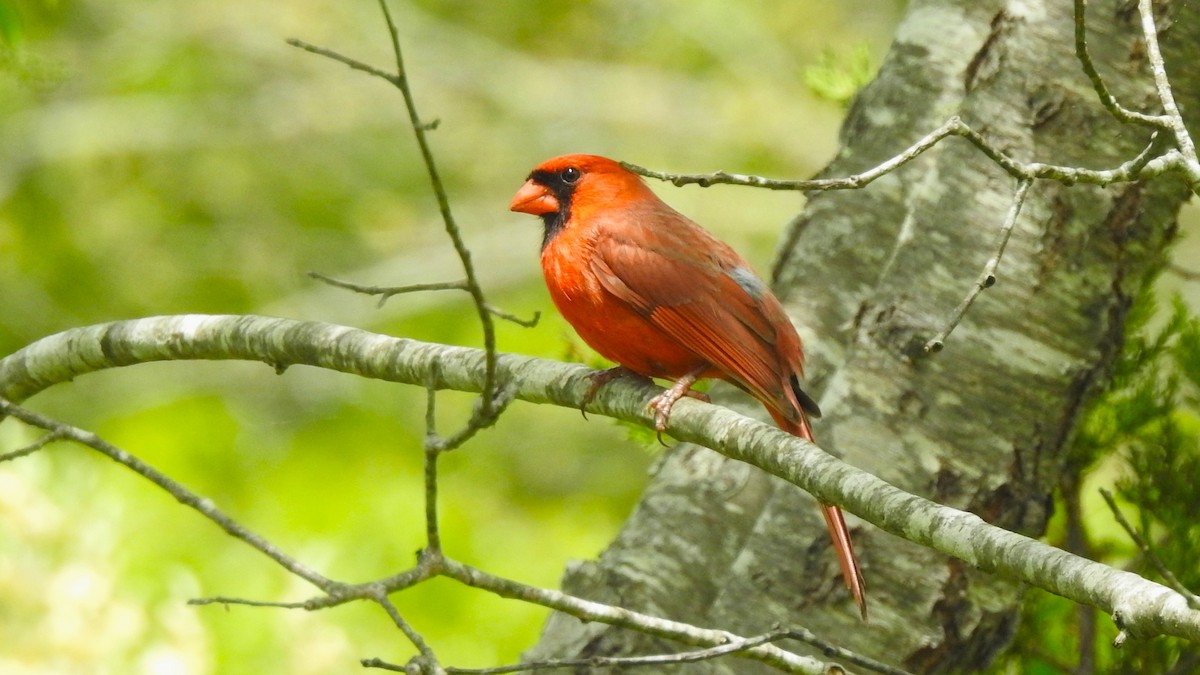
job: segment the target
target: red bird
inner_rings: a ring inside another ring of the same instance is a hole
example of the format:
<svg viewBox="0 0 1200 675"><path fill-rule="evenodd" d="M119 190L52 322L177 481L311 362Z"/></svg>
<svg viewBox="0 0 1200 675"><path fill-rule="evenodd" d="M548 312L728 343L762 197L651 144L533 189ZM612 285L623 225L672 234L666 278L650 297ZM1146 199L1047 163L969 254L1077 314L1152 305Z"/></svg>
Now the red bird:
<svg viewBox="0 0 1200 675"><path fill-rule="evenodd" d="M808 418L821 416L817 403L800 388L804 358L800 339L778 299L732 248L660 200L639 177L611 159L589 155L568 155L546 161L532 171L511 202L510 210L540 216L546 225L540 262L553 303L586 343L620 367L596 375L592 390L615 376L630 372L643 377L675 380L674 386L651 401L658 430L663 432L672 405L700 378L719 378L730 382L759 399L782 430L813 442ZM866 620L864 582L840 508L821 504L846 584Z"/></svg>

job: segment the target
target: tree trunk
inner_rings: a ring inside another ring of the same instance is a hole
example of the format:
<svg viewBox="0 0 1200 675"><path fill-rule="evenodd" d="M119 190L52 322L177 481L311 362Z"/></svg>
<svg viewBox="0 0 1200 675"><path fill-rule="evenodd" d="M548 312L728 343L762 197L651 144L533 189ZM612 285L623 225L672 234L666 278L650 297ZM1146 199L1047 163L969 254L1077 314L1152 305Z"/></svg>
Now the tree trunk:
<svg viewBox="0 0 1200 675"><path fill-rule="evenodd" d="M998 284L981 297L938 355L925 355L920 346L939 330L995 250L997 236L1016 183L968 142L951 137L917 160L862 190L816 193L788 230L773 280L807 340L810 386L827 415L816 423L817 442L904 489L974 513L991 522L1035 537L1043 532L1064 462L1063 450L1088 396L1103 382L1122 344L1126 309L1163 262L1187 188L1178 176L1107 187L1035 182L1000 265ZM842 584L815 502L794 487L702 448L682 445L667 453L635 513L601 559L572 567L563 583L569 593L749 636L781 624L805 626L824 639L896 665L922 672L975 669L988 663L1009 640L1017 619L1022 588L849 519L867 580L871 622L862 625ZM871 168L956 114L1015 159L1093 168L1110 168L1136 155L1150 140L1147 128L1118 124L1102 107L1074 55L1072 7L1063 1L931 0L912 3L876 80L861 92L843 125L843 149L823 174L835 178ZM1089 7L1089 48L1116 99L1128 108L1159 113L1135 3L1106 0ZM680 647L623 630L554 614L528 659L667 652ZM1160 36L1176 96L1184 112L1198 108L1200 4L1156 2ZM758 672L766 666L726 658L688 666L688 672Z"/></svg>

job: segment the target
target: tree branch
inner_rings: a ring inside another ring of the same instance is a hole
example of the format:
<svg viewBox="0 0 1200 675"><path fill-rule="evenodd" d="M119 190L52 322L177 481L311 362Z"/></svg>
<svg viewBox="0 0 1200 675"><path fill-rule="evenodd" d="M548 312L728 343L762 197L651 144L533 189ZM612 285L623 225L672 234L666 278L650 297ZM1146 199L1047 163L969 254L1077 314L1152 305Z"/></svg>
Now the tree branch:
<svg viewBox="0 0 1200 675"><path fill-rule="evenodd" d="M1086 14L1086 0L1074 0L1074 16L1075 26L1074 39L1076 56L1102 104L1113 117L1121 122L1140 124L1158 129L1169 129L1164 115L1150 115L1124 108L1111 93L1094 65L1087 47Z"/></svg>
<svg viewBox="0 0 1200 675"><path fill-rule="evenodd" d="M467 281L420 283L401 286L389 286L365 285L334 278L315 271L310 271L306 274L311 278L321 281L329 285L366 295L379 295L377 307L383 307L387 300L396 295L418 292L445 290L467 290L468 286Z"/></svg>
<svg viewBox="0 0 1200 675"><path fill-rule="evenodd" d="M1172 589L1181 594L1187 601L1190 607L1200 610L1200 597L1184 586L1172 571L1158 556L1148 542L1133 526L1128 520L1118 506L1112 493L1103 487L1099 491L1118 523L1151 564L1158 572Z"/></svg>
<svg viewBox="0 0 1200 675"><path fill-rule="evenodd" d="M1200 640L1200 616L1180 594L1142 577L1081 558L1020 535L989 525L974 515L905 492L824 452L819 447L722 407L687 399L678 402L667 429L675 438L703 445L751 464L807 490L820 500L842 506L882 529L1000 575L1020 580L1110 613L1124 632L1141 638L1162 634ZM90 372L153 361L189 359L259 360L277 368L301 363L372 378L427 387L477 392L482 388L486 356L481 350L424 343L336 325L250 316L183 315L115 322L70 330L42 339L0 361L0 397L17 403L53 385ZM524 401L578 408L589 381L586 367L503 353L497 357L497 372L512 384L511 395ZM599 392L587 410L648 426L653 423L645 402L658 389L634 382L616 381ZM453 566L441 572L454 577ZM464 570L463 579L477 578Z"/></svg>
<svg viewBox="0 0 1200 675"><path fill-rule="evenodd" d="M863 172L840 178L798 180L778 179L720 171L698 174L685 174L657 171L626 162L621 163L628 169L644 176L670 182L678 187L691 184L706 187L721 184L793 191L817 191L859 189L910 162L948 137L957 136L967 140L1009 175L1020 181L1047 179L1067 184L1083 183L1105 186L1113 183L1133 181L1158 175L1170 171L1186 172L1186 161L1178 151L1164 148L1152 141L1143 151L1133 158L1109 169L1092 169L1035 162L1024 162L1014 159L956 115L898 154Z"/></svg>
<svg viewBox="0 0 1200 675"><path fill-rule="evenodd" d="M986 263L978 278L952 314L945 327L924 345L925 352L939 352L944 346L944 341L959 323L982 291L993 286L996 281L996 271L1032 183L1032 179L1022 179L1017 186L1013 199L997 238L996 250Z"/></svg>
<svg viewBox="0 0 1200 675"><path fill-rule="evenodd" d="M41 440L69 440L92 448L116 462L131 469L173 496L179 502L197 511L234 537L246 542L291 573L328 592L335 590L339 584L304 565L282 551L272 543L239 523L216 507L210 500L200 497L181 484L138 458L98 437L93 433L68 425L15 405L4 397L0 397L0 420L7 416L12 416L30 425L50 432ZM10 453L0 458L0 461L14 459L19 453ZM46 445L40 442L23 450Z"/></svg>
<svg viewBox="0 0 1200 675"><path fill-rule="evenodd" d="M497 310L488 303L476 273L471 253L463 239L428 139L428 132L438 128L438 121L425 122L418 112L405 65L397 25L385 0L379 0L378 4L387 27L396 70L393 74L333 51L294 38L287 40L288 44L346 65L354 69L383 79L398 89L402 96L410 125L414 134L446 232L460 260L465 276L464 281L453 284L420 285L387 289L369 289L346 282L336 281L322 275L313 276L338 286L381 295L381 304L394 294L419 290L440 290L458 288L470 294L481 324L486 359L483 385L479 402L465 428L457 434L452 444L461 444L480 429L491 425L506 405L497 391L501 387L496 375L496 342L493 315L525 325L521 320Z"/></svg>
<svg viewBox="0 0 1200 675"><path fill-rule="evenodd" d="M137 458L92 433L51 419L0 397L0 416L10 416L48 432L43 441L1 459L12 459L45 446L52 440L69 440L95 450L153 482L183 503L292 573L317 586L325 594L303 602L275 602L240 598L218 597L191 600L194 605L214 604L313 610L324 609L363 599L379 604L419 652L404 668L375 659L364 660L363 665L385 669L441 675L448 673L422 635L402 617L388 596L439 576L507 598L516 599L561 611L586 621L603 622L702 647L707 659L729 654L756 659L786 672L816 675L828 672L828 664L784 650L762 639L746 638L727 631L703 628L581 598L499 577L449 558L441 551L436 527L429 532L430 545L419 554L417 564L405 572L386 579L354 584L333 581L311 570L218 510L209 500L194 493ZM884 673L904 672L840 648L826 648L826 652ZM788 631L774 639L792 637L813 641L809 631ZM649 657L645 658L674 658L681 662L700 660L693 652L671 657ZM426 495L428 505L436 503L436 491ZM426 487L436 486L436 476L427 477ZM427 524L437 524L436 515L427 515ZM426 454L436 460L437 449Z"/></svg>
<svg viewBox="0 0 1200 675"><path fill-rule="evenodd" d="M1159 46L1157 29L1151 0L1139 0L1138 5L1149 62L1159 100L1163 107L1166 128L1170 130L1183 159L1183 167L1194 190L1200 182L1200 164L1197 160L1196 148L1176 103L1173 91L1168 79L1164 60Z"/></svg>

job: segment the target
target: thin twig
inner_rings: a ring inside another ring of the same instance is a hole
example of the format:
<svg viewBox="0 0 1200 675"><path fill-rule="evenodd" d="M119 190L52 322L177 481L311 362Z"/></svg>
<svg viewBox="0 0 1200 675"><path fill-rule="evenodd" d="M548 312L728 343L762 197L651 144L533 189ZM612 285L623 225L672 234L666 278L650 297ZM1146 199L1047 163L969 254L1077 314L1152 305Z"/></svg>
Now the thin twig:
<svg viewBox="0 0 1200 675"><path fill-rule="evenodd" d="M424 478L425 522L427 539L426 550L439 555L441 551L438 510L438 484L437 463L444 444L436 432L436 389L427 386L426 417L426 435L424 443Z"/></svg>
<svg viewBox="0 0 1200 675"><path fill-rule="evenodd" d="M598 656L581 659L557 659L487 668L472 668L446 667L446 672L455 675L497 675L509 673L571 668L594 669L604 667L624 667L692 663L713 659L748 649L787 637L786 631L777 631L768 634L747 638L732 640L726 644L713 647L675 653L625 657L612 657Z"/></svg>
<svg viewBox="0 0 1200 675"><path fill-rule="evenodd" d="M1146 538L1141 535L1126 518L1116 503L1114 497L1110 491L1104 488L1099 488L1100 492L1117 521L1154 567L1166 583L1170 587L1185 598L1190 608L1195 609L1200 609L1200 597L1184 586L1153 550Z"/></svg>
<svg viewBox="0 0 1200 675"><path fill-rule="evenodd" d="M471 423L463 426L453 435L443 439L443 451L450 451L460 447L472 438L480 431L493 425L498 417L514 399L514 389L510 387L502 387L494 391L494 395L490 400L490 413L484 413L481 408L485 400L482 396L475 401Z"/></svg>
<svg viewBox="0 0 1200 675"><path fill-rule="evenodd" d="M701 174L682 174L658 171L625 162L625 168L647 177L667 181L677 186L693 184L704 187L720 184L755 187L774 190L815 191L859 189L911 161L949 136L959 136L971 143L1009 175L1019 180L1049 179L1068 184L1077 183L1103 185L1134 180L1176 168L1179 162L1166 151L1156 157L1153 152L1157 147L1153 141L1134 158L1110 169L1091 169L1034 162L1021 162L1009 156L955 115L935 130L893 157L866 171L845 177L828 179L794 180L777 179L719 171ZM1153 164L1153 171L1149 168L1155 159L1163 160Z"/></svg>
<svg viewBox="0 0 1200 675"><path fill-rule="evenodd" d="M427 131L434 127L423 122L417 110L404 63L398 29L385 0L379 0L379 5L388 27L397 71L392 82L402 93L406 108L430 181L446 231L460 259L466 277L467 289L472 296L483 331L483 346L487 355L483 391L480 396L481 405L478 409L479 418L473 418L471 424L492 418L498 411L494 410L493 403L496 387L496 347L494 323L473 265L471 253L463 240L456 222L427 137Z"/></svg>
<svg viewBox="0 0 1200 675"><path fill-rule="evenodd" d="M402 286L388 286L366 285L334 278L315 271L308 271L306 275L330 285L366 295L376 295L381 296L376 306L381 307L393 296L415 292L450 290L469 290L469 284L464 280L449 282L421 283ZM486 302L484 307L494 316L527 328L535 327L540 319L542 313L535 311L532 319L524 319L496 307Z"/></svg>
<svg viewBox="0 0 1200 675"><path fill-rule="evenodd" d="M1127 109L1120 105L1108 89L1092 60L1087 46L1086 25L1086 0L1074 0L1074 17L1075 25L1074 38L1076 55L1086 75L1092 83L1093 88L1105 109L1115 118L1121 122L1140 124L1160 129L1170 129L1165 115L1151 115Z"/></svg>
<svg viewBox="0 0 1200 675"><path fill-rule="evenodd" d="M330 49L320 47L296 38L290 38L285 41L289 45L317 55L322 56L341 63L355 70L381 78L395 85L397 78L392 74L365 63L343 55Z"/></svg>
<svg viewBox="0 0 1200 675"><path fill-rule="evenodd" d="M267 601L227 596L210 596L212 597L194 598L189 600L187 604L195 606L216 605L228 606L233 605L264 608L295 609L309 609L306 602Z"/></svg>
<svg viewBox="0 0 1200 675"><path fill-rule="evenodd" d="M251 531L218 509L211 501L192 492L184 486L126 451L107 442L95 434L44 416L14 404L5 399L0 399L0 416L11 416L27 424L49 431L62 439L71 441L95 450L142 476L170 494L179 502L195 510L234 537L243 541L270 558L293 574L328 592L339 587L337 583L323 576L299 562L259 535Z"/></svg>
<svg viewBox="0 0 1200 675"><path fill-rule="evenodd" d="M1064 502L1065 530L1065 550L1083 557L1094 557L1085 524L1081 502L1081 476L1075 472L1069 472L1061 479L1059 489ZM1095 671L1098 614L1093 608L1077 604L1074 608L1076 616L1076 661L1079 666L1072 672L1091 673Z"/></svg>
<svg viewBox="0 0 1200 675"><path fill-rule="evenodd" d="M354 601L364 599L373 600L381 594L386 595L402 591L415 586L441 574L446 559L441 552L435 552L425 547L418 554L418 563L413 567L400 573L385 578L358 584L347 584L338 588L336 592L310 598L298 604L307 610L313 611L335 607Z"/></svg>
<svg viewBox="0 0 1200 675"><path fill-rule="evenodd" d="M627 657L610 657L600 656L578 659L557 659L485 668L463 668L450 666L444 667L447 673L453 675L501 675L509 673L571 668L579 669L614 668L692 663L710 660L750 649L759 645L777 642L786 639L800 639L806 641L811 634L807 631L785 630L777 630L757 636L731 639L727 643L707 648L673 653ZM891 675L903 675L905 671L868 659L860 658L862 662L856 663L874 671ZM825 653L829 657L835 654Z"/></svg>
<svg viewBox="0 0 1200 675"><path fill-rule="evenodd" d="M1200 270L1185 267L1175 262L1169 262L1166 267L1168 271L1186 281L1191 282L1195 282L1200 281Z"/></svg>
<svg viewBox="0 0 1200 675"><path fill-rule="evenodd" d="M1151 0L1139 0L1138 7L1141 18L1147 53L1159 100L1162 104L1167 127L1174 136L1177 147L1191 171L1190 180L1194 187L1200 180L1200 162L1198 162L1196 148L1174 98L1173 90L1168 79L1163 58L1160 50L1153 8Z"/></svg>
<svg viewBox="0 0 1200 675"><path fill-rule="evenodd" d="M65 438L58 430L52 430L42 436L32 443L21 448L0 455L0 463L14 460L34 453L54 442Z"/></svg>
<svg viewBox="0 0 1200 675"><path fill-rule="evenodd" d="M906 675L908 671L892 666L838 646L820 638L807 629L794 627L788 630L788 638L803 642L818 649L822 655L840 660L874 672L882 673L886 675Z"/></svg>
<svg viewBox="0 0 1200 675"><path fill-rule="evenodd" d="M368 658L360 660L360 665L366 668L371 668L395 672L406 672L408 667L391 663L375 657L373 658Z"/></svg>
<svg viewBox="0 0 1200 675"><path fill-rule="evenodd" d="M418 632L404 619L395 606L386 595L381 593L378 597L374 598L375 602L380 605L397 626L419 651L422 665L426 672L444 672L441 668L434 652L422 635Z"/></svg>
<svg viewBox="0 0 1200 675"><path fill-rule="evenodd" d="M308 271L307 276L321 281L329 285L367 295L379 295L378 307L382 307L391 296L415 292L450 290L467 290L469 284L465 281L412 284L404 286L386 286L364 285L342 280L336 279L315 271Z"/></svg>
<svg viewBox="0 0 1200 675"><path fill-rule="evenodd" d="M470 250L466 246L452 211L449 200L426 134L438 126L436 122L423 122L416 107L404 63L398 29L385 0L379 0L379 5L387 25L397 73L389 73L326 48L316 46L298 39L288 39L288 44L312 53L329 58L357 70L386 80L400 91L404 100L405 108L423 160L445 229L461 262L466 277L462 286L471 296L481 323L484 348L486 355L484 387L480 397L481 401L468 425L488 426L498 412L495 408L497 383L496 378L496 344L493 314L499 314L488 305L475 271Z"/></svg>
<svg viewBox="0 0 1200 675"><path fill-rule="evenodd" d="M937 129L928 134L897 155L866 171L842 178L802 180L785 180L719 171L703 174L680 174L657 171L626 162L621 162L627 169L644 176L670 182L677 186L693 184L703 187L721 184L749 186L774 190L796 190L800 191L823 190L859 189L909 162L948 136L958 134L964 123L957 117L951 117Z"/></svg>
<svg viewBox="0 0 1200 675"><path fill-rule="evenodd" d="M707 647L723 645L733 640L746 639L728 631L716 629L707 629L689 624L656 617L621 607L608 605L572 596L557 590L534 587L494 575L447 558L442 575L469 586L489 591L501 597L516 599L544 606L570 615L585 621L593 621L635 630L648 635L665 638L696 646ZM827 665L815 659L790 652L772 644L763 644L735 653L739 656L760 661L786 672L827 672Z"/></svg>
<svg viewBox="0 0 1200 675"><path fill-rule="evenodd" d="M488 311L498 318L511 322L526 328L533 328L539 323L541 316L541 311L535 311L531 319L523 319L515 315L495 307L489 304L484 305Z"/></svg>
<svg viewBox="0 0 1200 675"><path fill-rule="evenodd" d="M996 281L996 272L1032 182L1027 179L1019 182L1008 211L997 237L997 243L995 251L985 264L978 278L948 320L944 328L925 344L924 348L927 353L936 353L944 347L944 341L960 322L979 295L986 289L994 285Z"/></svg>

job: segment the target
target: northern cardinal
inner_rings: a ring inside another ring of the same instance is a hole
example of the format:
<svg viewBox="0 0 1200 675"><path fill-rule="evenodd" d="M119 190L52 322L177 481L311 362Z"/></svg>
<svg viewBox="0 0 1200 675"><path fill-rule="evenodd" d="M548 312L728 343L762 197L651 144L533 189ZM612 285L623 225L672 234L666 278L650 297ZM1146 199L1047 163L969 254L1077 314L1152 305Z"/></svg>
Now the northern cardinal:
<svg viewBox="0 0 1200 675"><path fill-rule="evenodd" d="M511 202L509 209L542 217L545 227L541 256L544 277L554 304L587 344L620 367L598 374L589 393L613 377L630 372L643 377L675 380L672 387L651 401L658 431L664 431L672 405L700 378L717 378L731 382L760 400L782 430L813 442L809 419L821 416L817 403L802 390L803 356L800 338L775 295L732 248L659 199L639 177L611 159L589 155L569 155L547 160L532 171ZM864 582L840 508L821 504L846 584L866 621Z"/></svg>

